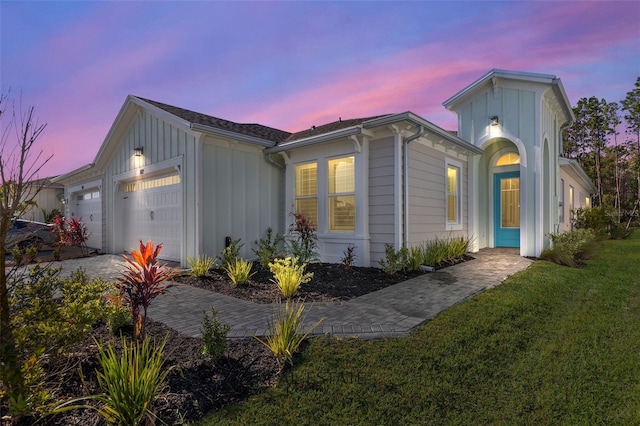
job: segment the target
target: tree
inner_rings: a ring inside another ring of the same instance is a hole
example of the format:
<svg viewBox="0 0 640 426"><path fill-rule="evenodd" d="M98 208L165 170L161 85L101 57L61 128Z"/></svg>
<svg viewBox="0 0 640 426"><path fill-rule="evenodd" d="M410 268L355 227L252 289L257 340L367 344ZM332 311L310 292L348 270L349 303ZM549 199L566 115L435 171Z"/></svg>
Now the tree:
<svg viewBox="0 0 640 426"><path fill-rule="evenodd" d="M47 125L39 123L34 116L35 108L30 106L23 114L21 107L16 108L15 101L11 106L11 114L7 116L7 96L0 94L0 122L2 126L2 134L0 142L0 271L0 339L0 372L6 391L10 398L18 399L26 394L26 390L19 363L18 353L15 343L9 310L9 289L5 255L5 239L13 218L19 216L27 205L32 204L37 194L42 188L42 181L38 182L38 174L51 157L45 158L42 152L35 152L35 145Z"/></svg>
<svg viewBox="0 0 640 426"><path fill-rule="evenodd" d="M637 202L640 202L640 77L638 77L636 81L634 89L628 92L625 99L621 101L622 106L622 110L626 112L624 116L626 124L626 133L632 138L627 142L630 146L634 145L635 157L635 162L637 185Z"/></svg>

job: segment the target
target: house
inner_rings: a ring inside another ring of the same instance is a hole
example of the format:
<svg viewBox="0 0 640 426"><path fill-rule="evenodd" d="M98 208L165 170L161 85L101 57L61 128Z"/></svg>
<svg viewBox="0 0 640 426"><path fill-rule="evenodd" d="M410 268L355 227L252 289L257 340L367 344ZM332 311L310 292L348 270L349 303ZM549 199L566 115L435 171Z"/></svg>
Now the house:
<svg viewBox="0 0 640 426"><path fill-rule="evenodd" d="M232 238L244 241L240 256L252 258L252 241L264 236L267 227L284 234L291 222L293 210L305 214L316 226L319 254L323 261L338 262L349 245L355 247L357 265L374 265L383 257L385 244L412 246L437 237L466 236L473 238L475 249L498 246L520 247L521 254L535 256L548 244L548 233L557 231L569 220L568 203L562 194L561 182L585 200L594 189L577 164L561 158L561 132L574 118L560 79L547 75L493 70L443 103L460 118L457 134L446 131L411 112L342 120L292 133L257 124L237 123L131 95L126 100L92 163L56 179L65 186L66 216L83 217L93 236L88 245L109 253L127 252L148 239L164 244L163 257L186 265L186 258L203 253L216 256Z"/></svg>
<svg viewBox="0 0 640 426"><path fill-rule="evenodd" d="M44 178L30 182L31 188L33 189L37 188L37 192L33 197L33 204L27 206L27 209L21 214L21 218L28 220L40 222L46 222L45 214L50 215L53 211L64 212L64 206L63 202L64 196L64 184L51 182L53 178Z"/></svg>

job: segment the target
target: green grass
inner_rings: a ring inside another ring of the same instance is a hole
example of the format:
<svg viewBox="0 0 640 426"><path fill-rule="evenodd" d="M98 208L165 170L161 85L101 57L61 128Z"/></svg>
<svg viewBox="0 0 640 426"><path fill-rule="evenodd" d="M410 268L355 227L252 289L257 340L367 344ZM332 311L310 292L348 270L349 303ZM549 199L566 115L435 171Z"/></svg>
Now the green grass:
<svg viewBox="0 0 640 426"><path fill-rule="evenodd" d="M640 234L628 241L606 241L598 256L581 269L569 268L543 261L536 262L527 270L512 276L502 285L448 310L406 338L376 341L316 339L296 358L296 367L285 371L278 386L260 394L243 403L232 405L208 417L201 424L329 424L380 425L392 424L617 425L640 424Z"/></svg>

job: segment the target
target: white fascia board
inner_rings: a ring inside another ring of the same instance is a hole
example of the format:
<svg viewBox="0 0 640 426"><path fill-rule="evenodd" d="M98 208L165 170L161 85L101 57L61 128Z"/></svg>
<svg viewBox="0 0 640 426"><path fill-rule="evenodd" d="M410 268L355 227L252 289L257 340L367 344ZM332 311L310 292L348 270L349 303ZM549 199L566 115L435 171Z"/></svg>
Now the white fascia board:
<svg viewBox="0 0 640 426"><path fill-rule="evenodd" d="M363 123L363 127L370 128L392 124L404 121L407 121L417 126L423 126L429 133L437 135L468 152L475 154L482 154L484 151L480 148L473 145L453 134L409 111L407 112L385 116L367 121Z"/></svg>
<svg viewBox="0 0 640 426"><path fill-rule="evenodd" d="M86 165L65 174L57 176L56 177L51 179L52 184L53 183L57 183L59 182L64 184L64 182L91 169L95 167L95 163L91 163Z"/></svg>
<svg viewBox="0 0 640 426"><path fill-rule="evenodd" d="M266 153L276 153L292 149L295 149L321 143L354 135L362 134L362 126L357 126L335 131L293 141L284 143L265 150Z"/></svg>
<svg viewBox="0 0 640 426"><path fill-rule="evenodd" d="M483 76L443 102L443 106L448 109L451 110L458 101L473 93L478 89L489 83L493 78L511 80L540 83L553 84L557 79L555 75L505 70L499 69L493 69Z"/></svg>
<svg viewBox="0 0 640 426"><path fill-rule="evenodd" d="M269 148L274 146L276 144L272 141L238 133L210 126L200 124L196 123L190 123L190 129L193 131L219 136L236 140Z"/></svg>
<svg viewBox="0 0 640 426"><path fill-rule="evenodd" d="M589 177L576 160L563 157L559 157L559 163L560 167L570 172L572 171L575 178L583 183L588 190L592 193L596 193L597 189Z"/></svg>

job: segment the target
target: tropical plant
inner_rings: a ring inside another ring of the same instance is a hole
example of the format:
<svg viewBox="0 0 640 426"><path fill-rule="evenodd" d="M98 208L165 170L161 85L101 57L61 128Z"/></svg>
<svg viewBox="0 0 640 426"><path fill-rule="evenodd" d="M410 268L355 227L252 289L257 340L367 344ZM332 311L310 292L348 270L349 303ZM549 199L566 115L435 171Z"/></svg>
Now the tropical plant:
<svg viewBox="0 0 640 426"><path fill-rule="evenodd" d="M106 348L96 340L98 351L98 359L102 371L97 371L97 380L102 393L97 395L72 399L58 406L54 412L61 412L79 408L95 409L108 423L118 425L139 425L146 419L148 424L155 424L156 417L151 408L152 404L168 374L173 370L174 366L168 368L164 367L163 358L164 349L168 334L158 346L152 346L148 338L130 343L122 336L122 354L118 355L114 346L110 343ZM71 405L83 400L93 400L100 403L99 408L88 404L80 405Z"/></svg>
<svg viewBox="0 0 640 426"><path fill-rule="evenodd" d="M406 263L406 269L409 271L415 271L419 270L422 264L423 256L423 251L421 246L415 246L417 247L412 247L408 249L408 253Z"/></svg>
<svg viewBox="0 0 640 426"><path fill-rule="evenodd" d="M345 269L350 270L353 265L357 256L356 255L355 250L356 246L352 244L350 244L344 251L341 260L341 266Z"/></svg>
<svg viewBox="0 0 640 426"><path fill-rule="evenodd" d="M309 282L313 276L313 273L304 273L306 265L305 263L300 264L297 258L288 257L284 259L276 259L268 265L274 277L272 280L279 288L286 299L290 299L302 284Z"/></svg>
<svg viewBox="0 0 640 426"><path fill-rule="evenodd" d="M303 327L304 323L304 305L300 303L295 303L288 300L284 303L284 308L280 307L275 313L270 322L268 332L264 340L254 336L257 340L270 350L277 359L279 364L282 368L285 362L289 361L293 366L293 356L303 341L324 319L323 317L305 332Z"/></svg>
<svg viewBox="0 0 640 426"><path fill-rule="evenodd" d="M265 268L269 266L267 265L280 255L280 246L283 241L283 237L277 232L273 238L272 235L273 231L271 227L269 227L266 232L266 237L254 241L254 245L258 248L252 249L253 253L257 256L260 264L260 265Z"/></svg>
<svg viewBox="0 0 640 426"><path fill-rule="evenodd" d="M187 263L190 269L191 275L198 278L202 278L206 276L209 270L214 267L215 263L215 258L204 254L201 254L196 257L187 257Z"/></svg>
<svg viewBox="0 0 640 426"><path fill-rule="evenodd" d="M317 252L317 238L315 226L303 213L295 212L289 213L294 219L289 231L293 238L286 241L286 252L298 260L301 264L306 263L310 263L319 261L319 256Z"/></svg>
<svg viewBox="0 0 640 426"><path fill-rule="evenodd" d="M222 356L226 347L226 340L230 327L219 322L217 318L217 311L213 308L211 308L211 317L205 312L203 312L204 316L200 328L203 342L202 351L203 355L210 357L214 363Z"/></svg>
<svg viewBox="0 0 640 426"><path fill-rule="evenodd" d="M53 223L53 221L56 217L61 216L62 216L62 214L59 210L55 208L49 211L43 208L42 207L41 212L43 216L43 221L46 223Z"/></svg>
<svg viewBox="0 0 640 426"><path fill-rule="evenodd" d="M251 270L254 263L240 258L236 258L228 263L224 268L230 280L236 285L241 285L247 282L247 281L252 275Z"/></svg>
<svg viewBox="0 0 640 426"><path fill-rule="evenodd" d="M125 266L126 270L115 285L122 297L123 304L131 310L135 338L144 337L144 327L146 322L147 310L153 299L161 294L165 293L174 284L166 284L175 274L174 270L166 265L159 262L158 257L162 249L162 244L158 244L155 248L151 240L145 245L140 240L140 251L132 250L130 260L126 255L122 255L126 262Z"/></svg>
<svg viewBox="0 0 640 426"><path fill-rule="evenodd" d="M86 242L90 236L87 226L82 223L82 218L77 218L73 217L67 220L60 216L57 216L53 218L51 223L54 225L54 230L59 236L59 244L63 246L73 246L80 247L85 253L87 248Z"/></svg>
<svg viewBox="0 0 640 426"><path fill-rule="evenodd" d="M407 247L402 247L400 250L396 251L393 245L386 243L384 247L385 247L385 257L380 259L378 263L385 273L392 275L400 271L405 269L407 265L408 251Z"/></svg>

